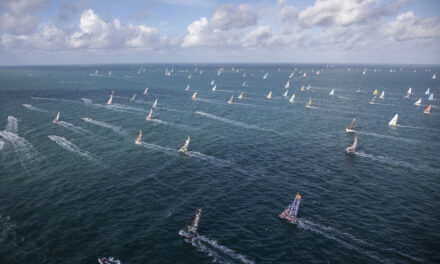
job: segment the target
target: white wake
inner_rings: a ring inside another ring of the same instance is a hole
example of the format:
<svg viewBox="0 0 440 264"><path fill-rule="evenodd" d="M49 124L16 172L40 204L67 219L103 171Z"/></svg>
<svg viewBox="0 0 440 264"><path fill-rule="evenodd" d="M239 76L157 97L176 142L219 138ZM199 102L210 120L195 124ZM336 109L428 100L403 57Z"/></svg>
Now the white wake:
<svg viewBox="0 0 440 264"><path fill-rule="evenodd" d="M29 104L23 104L24 107L30 110L34 111L43 112L47 112L47 111L33 106Z"/></svg>
<svg viewBox="0 0 440 264"><path fill-rule="evenodd" d="M59 145L63 148L67 150L75 153L79 155L88 159L92 160L96 159L93 156L93 155L86 151L83 151L78 147L77 146L66 139L65 138L54 135L49 135L48 137L53 141Z"/></svg>
<svg viewBox="0 0 440 264"><path fill-rule="evenodd" d="M82 117L81 119L86 122L99 126L109 129L118 134L124 136L128 135L127 134L122 127L117 126L106 123L102 121L100 121L85 117Z"/></svg>

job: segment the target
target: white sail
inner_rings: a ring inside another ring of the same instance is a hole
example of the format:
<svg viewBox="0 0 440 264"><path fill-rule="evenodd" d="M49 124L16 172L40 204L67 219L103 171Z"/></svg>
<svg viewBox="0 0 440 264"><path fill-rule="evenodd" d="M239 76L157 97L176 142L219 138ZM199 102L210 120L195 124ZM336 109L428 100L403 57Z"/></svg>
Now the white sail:
<svg viewBox="0 0 440 264"><path fill-rule="evenodd" d="M113 92L110 96L109 101L108 99L107 105L111 105L112 104L113 94Z"/></svg>
<svg viewBox="0 0 440 264"><path fill-rule="evenodd" d="M432 79L436 79L436 74L433 74Z"/></svg>
<svg viewBox="0 0 440 264"><path fill-rule="evenodd" d="M428 100L433 101L434 99L434 95L432 92L428 98Z"/></svg>
<svg viewBox="0 0 440 264"><path fill-rule="evenodd" d="M142 135L142 131L140 128L138 136L135 141L135 144L140 144L141 143Z"/></svg>
<svg viewBox="0 0 440 264"><path fill-rule="evenodd" d="M211 83L211 85L214 85L214 80L212 80Z"/></svg>
<svg viewBox="0 0 440 264"><path fill-rule="evenodd" d="M319 69L316 73L316 75L319 75L320 73Z"/></svg>
<svg viewBox="0 0 440 264"><path fill-rule="evenodd" d="M376 95L375 94L369 103L370 104L375 104Z"/></svg>
<svg viewBox="0 0 440 264"><path fill-rule="evenodd" d="M268 77L268 73L265 73L264 77L263 75L263 79L267 79Z"/></svg>
<svg viewBox="0 0 440 264"><path fill-rule="evenodd" d="M153 111L153 109L150 109L149 113L146 118L146 121L152 120L151 119Z"/></svg>
<svg viewBox="0 0 440 264"><path fill-rule="evenodd" d="M409 98L409 97L412 93L412 88L409 88L407 92L407 93L404 98Z"/></svg>
<svg viewBox="0 0 440 264"><path fill-rule="evenodd" d="M429 95L430 93L430 88L427 88L426 92L425 90L425 95Z"/></svg>
<svg viewBox="0 0 440 264"><path fill-rule="evenodd" d="M243 99L244 94L242 91L238 97L238 99Z"/></svg>
<svg viewBox="0 0 440 264"><path fill-rule="evenodd" d="M152 108L156 108L158 103L158 101L156 98L153 104Z"/></svg>
<svg viewBox="0 0 440 264"><path fill-rule="evenodd" d="M146 88L143 93L145 96L147 94L148 90L148 88Z"/></svg>
<svg viewBox="0 0 440 264"><path fill-rule="evenodd" d="M134 102L136 95L137 94L133 94L132 99L131 97L130 102Z"/></svg>
<svg viewBox="0 0 440 264"><path fill-rule="evenodd" d="M292 94L292 95L289 100L289 102L293 103L295 98L295 94Z"/></svg>
<svg viewBox="0 0 440 264"><path fill-rule="evenodd" d="M390 120L388 124L391 126L397 126L398 116L398 114L394 114L396 115Z"/></svg>
<svg viewBox="0 0 440 264"><path fill-rule="evenodd" d="M423 98L419 98L414 104L414 105L419 106L421 105L422 99Z"/></svg>
<svg viewBox="0 0 440 264"><path fill-rule="evenodd" d="M216 91L216 85L214 85L214 88L213 86L212 91Z"/></svg>
<svg viewBox="0 0 440 264"><path fill-rule="evenodd" d="M332 89L330 93L330 95L334 95L334 89Z"/></svg>
<svg viewBox="0 0 440 264"><path fill-rule="evenodd" d="M190 142L190 138L188 135L188 137L184 144L178 151L180 152L184 152L188 151L188 147Z"/></svg>
<svg viewBox="0 0 440 264"><path fill-rule="evenodd" d="M244 79L246 77L246 73L244 72L242 76Z"/></svg>
<svg viewBox="0 0 440 264"><path fill-rule="evenodd" d="M191 99L194 99L192 100L196 99L197 95L197 91L194 91L196 92L192 95Z"/></svg>
<svg viewBox="0 0 440 264"><path fill-rule="evenodd" d="M349 126L346 128L346 132L355 132L354 128L356 120L357 119L353 119Z"/></svg>
<svg viewBox="0 0 440 264"><path fill-rule="evenodd" d="M349 147L346 148L346 153L351 154L355 153L357 145L357 136L355 136L353 143L351 143Z"/></svg>
<svg viewBox="0 0 440 264"><path fill-rule="evenodd" d="M283 97L288 97L288 90L286 90L283 95Z"/></svg>
<svg viewBox="0 0 440 264"><path fill-rule="evenodd" d="M291 72L289 76L289 79L292 79L294 76L294 72Z"/></svg>
<svg viewBox="0 0 440 264"><path fill-rule="evenodd" d="M227 103L230 104L234 103L233 102L233 100L234 96L232 95L230 99L229 99Z"/></svg>
<svg viewBox="0 0 440 264"><path fill-rule="evenodd" d="M220 76L221 75L221 71L220 70L217 72L217 76Z"/></svg>
<svg viewBox="0 0 440 264"><path fill-rule="evenodd" d="M58 112L56 118L52 121L54 122L58 122L59 121L60 113L61 112Z"/></svg>
<svg viewBox="0 0 440 264"><path fill-rule="evenodd" d="M185 89L185 91L189 91L190 87L190 85L188 84Z"/></svg>
<svg viewBox="0 0 440 264"><path fill-rule="evenodd" d="M383 90L379 98L382 99L384 99L384 96L385 92Z"/></svg>
<svg viewBox="0 0 440 264"><path fill-rule="evenodd" d="M306 78L307 75L305 71L303 74L304 79L305 78Z"/></svg>
<svg viewBox="0 0 440 264"><path fill-rule="evenodd" d="M272 97L272 91L270 91L268 95L266 97L267 99L271 99Z"/></svg>
<svg viewBox="0 0 440 264"><path fill-rule="evenodd" d="M243 88L244 87L248 84L247 83L245 80L242 84Z"/></svg>
<svg viewBox="0 0 440 264"><path fill-rule="evenodd" d="M108 75L112 75L112 71L110 71L109 70Z"/></svg>
<svg viewBox="0 0 440 264"><path fill-rule="evenodd" d="M291 82L287 81L284 87L284 88L288 89L290 87L290 83Z"/></svg>

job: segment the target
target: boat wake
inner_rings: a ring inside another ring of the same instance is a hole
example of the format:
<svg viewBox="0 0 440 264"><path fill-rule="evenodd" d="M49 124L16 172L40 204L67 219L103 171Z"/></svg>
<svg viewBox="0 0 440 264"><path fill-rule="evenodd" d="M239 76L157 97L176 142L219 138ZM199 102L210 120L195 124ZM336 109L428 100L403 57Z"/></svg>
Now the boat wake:
<svg viewBox="0 0 440 264"><path fill-rule="evenodd" d="M194 129L188 126L174 123L171 122L167 122L162 120L156 119L151 119L150 121L155 123L160 124L166 125L178 128L185 130L194 130Z"/></svg>
<svg viewBox="0 0 440 264"><path fill-rule="evenodd" d="M75 132L80 133L87 133L92 134L91 132L87 130L80 127L78 127L70 123L63 121L57 121L59 122L54 122L54 123L66 128Z"/></svg>
<svg viewBox="0 0 440 264"><path fill-rule="evenodd" d="M222 245L218 244L218 242L201 235L197 235L197 239L191 244L201 251L206 253L210 256L214 258L214 262L218 261L222 263L232 263L238 261L242 263L251 264L256 263L245 256L235 252L235 251Z"/></svg>
<svg viewBox="0 0 440 264"><path fill-rule="evenodd" d="M392 136L379 134L370 132L365 132L356 130L356 133L361 134L367 135L384 138L396 140L404 141L404 142L416 144L420 142L417 140L415 140L404 138Z"/></svg>
<svg viewBox="0 0 440 264"><path fill-rule="evenodd" d="M195 98L192 100L203 102L218 104L225 105L228 103L224 103L208 99L200 98Z"/></svg>
<svg viewBox="0 0 440 264"><path fill-rule="evenodd" d="M110 104L112 105L107 105L107 108L110 108L124 110L132 111L145 113L145 109L141 109L141 108L134 107L118 104Z"/></svg>
<svg viewBox="0 0 440 264"><path fill-rule="evenodd" d="M34 149L33 145L23 138L14 133L13 133L6 131L0 131L0 136L5 140L11 144L14 150L23 166L23 167L27 167L26 164L32 161L38 160L39 155L35 149Z"/></svg>
<svg viewBox="0 0 440 264"><path fill-rule="evenodd" d="M203 153L192 151L188 151L184 153L190 156L211 162L217 165L220 163L220 164L225 165L231 165L232 163L231 161L215 158L215 157L203 154Z"/></svg>
<svg viewBox="0 0 440 264"><path fill-rule="evenodd" d="M0 140L0 150L2 150L5 144L6 143L2 140L1 142Z"/></svg>
<svg viewBox="0 0 440 264"><path fill-rule="evenodd" d="M368 158L372 160L381 162L390 165L402 167L411 169L424 172L429 171L434 173L438 173L440 171L437 169L424 166L417 166L407 162L401 161L397 161L387 157L381 156L377 156L360 152L355 152L354 154L359 156L361 157Z"/></svg>
<svg viewBox="0 0 440 264"><path fill-rule="evenodd" d="M86 122L109 129L118 134L122 136L126 136L127 134L121 127L113 125L100 121L96 120L86 117L82 117L81 119Z"/></svg>
<svg viewBox="0 0 440 264"><path fill-rule="evenodd" d="M90 153L86 151L83 151L78 147L63 137L52 135L47 136L53 141L59 145L63 148L67 150L75 153L81 156L90 160L96 160L96 158Z"/></svg>
<svg viewBox="0 0 440 264"><path fill-rule="evenodd" d="M418 262L423 262L423 259L411 256L400 252L394 249L385 249L367 242L352 235L348 233L340 231L332 227L327 226L323 226L312 222L301 217L298 221L298 227L305 230L309 230L313 232L335 241L347 248L357 252L365 255L379 262L384 263L394 263L390 260L382 257L380 255L381 252L386 251L387 255L392 252L401 257L404 257L413 261Z"/></svg>
<svg viewBox="0 0 440 264"><path fill-rule="evenodd" d="M257 130L261 131L278 133L278 134L280 133L272 130L261 128L257 126L249 125L246 124L241 122L228 119L224 118L211 114L199 111L195 111L195 113L212 119L217 120L236 126L244 128Z"/></svg>
<svg viewBox="0 0 440 264"><path fill-rule="evenodd" d="M85 104L89 104L92 105L93 103L90 99L86 98L81 98L81 99Z"/></svg>
<svg viewBox="0 0 440 264"><path fill-rule="evenodd" d="M146 148L154 150L159 151L170 154L172 153L176 153L177 151L177 150L165 147L163 147L158 145L142 142L140 142L140 145Z"/></svg>
<svg viewBox="0 0 440 264"><path fill-rule="evenodd" d="M41 100L54 101L58 101L71 102L68 100L64 99L52 98L36 97L30 97L31 99L36 100Z"/></svg>
<svg viewBox="0 0 440 264"><path fill-rule="evenodd" d="M30 110L34 111L43 112L47 112L47 111L33 106L29 104L23 104L24 107Z"/></svg>
<svg viewBox="0 0 440 264"><path fill-rule="evenodd" d="M4 130L11 133L16 134L18 134L18 122L16 118L12 116L8 116L8 120Z"/></svg>

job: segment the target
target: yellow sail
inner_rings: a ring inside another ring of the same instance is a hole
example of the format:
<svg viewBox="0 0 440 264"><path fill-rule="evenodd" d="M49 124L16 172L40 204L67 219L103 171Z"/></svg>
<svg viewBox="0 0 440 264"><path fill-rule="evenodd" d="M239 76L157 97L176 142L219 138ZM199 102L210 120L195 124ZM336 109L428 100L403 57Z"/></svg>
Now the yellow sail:
<svg viewBox="0 0 440 264"><path fill-rule="evenodd" d="M375 89L373 95L377 95L378 92L377 89Z"/></svg>

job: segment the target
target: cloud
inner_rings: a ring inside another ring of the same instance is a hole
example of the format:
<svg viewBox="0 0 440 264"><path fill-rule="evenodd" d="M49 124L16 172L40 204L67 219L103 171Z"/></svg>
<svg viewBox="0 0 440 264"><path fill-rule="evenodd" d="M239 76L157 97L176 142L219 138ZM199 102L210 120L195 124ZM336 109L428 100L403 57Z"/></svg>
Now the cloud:
<svg viewBox="0 0 440 264"><path fill-rule="evenodd" d="M229 4L220 7L216 9L210 22L213 28L225 30L235 29L239 29L255 25L257 22L257 16L255 12L253 12L250 6L246 4L241 4L236 8L233 4Z"/></svg>
<svg viewBox="0 0 440 264"><path fill-rule="evenodd" d="M14 34L27 34L32 32L37 28L40 21L39 17L33 14L37 10L48 5L50 0L2 0L0 3L0 11L3 10L0 14L0 30L6 32Z"/></svg>
<svg viewBox="0 0 440 264"><path fill-rule="evenodd" d="M431 39L440 38L440 17L430 17L422 19L416 17L412 11L408 11L407 13L400 14L396 19L396 21L391 22L386 26L385 33L386 35L390 36L399 41L411 40L420 39Z"/></svg>

